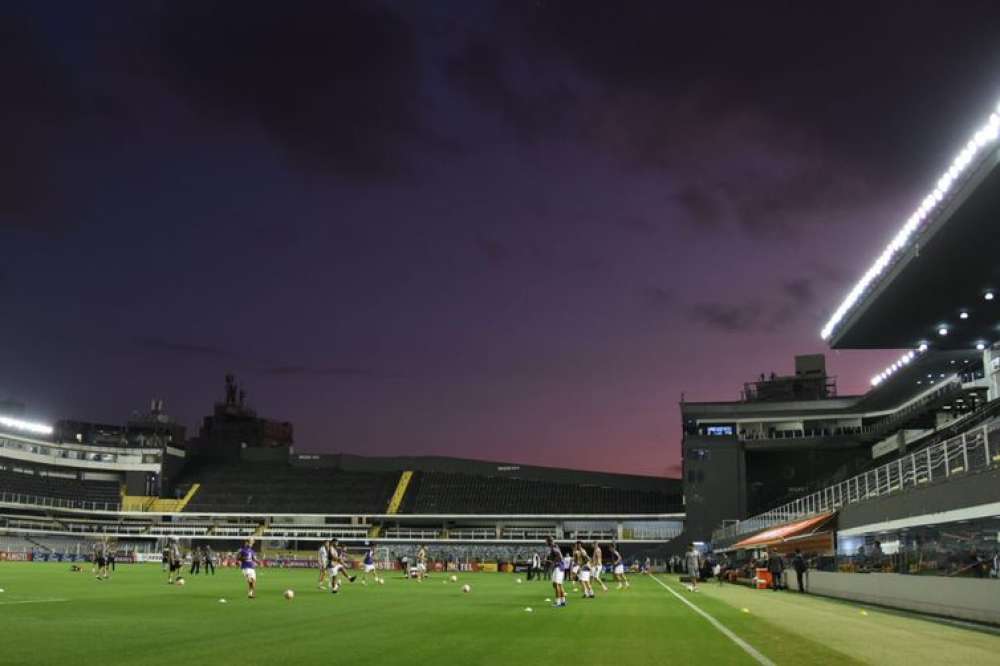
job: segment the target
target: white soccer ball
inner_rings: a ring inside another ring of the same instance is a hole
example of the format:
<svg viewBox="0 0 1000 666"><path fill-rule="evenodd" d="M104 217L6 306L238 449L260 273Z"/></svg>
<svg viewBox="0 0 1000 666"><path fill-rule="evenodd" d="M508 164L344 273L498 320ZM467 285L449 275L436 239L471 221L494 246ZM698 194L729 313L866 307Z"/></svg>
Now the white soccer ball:
<svg viewBox="0 0 1000 666"><path fill-rule="evenodd" d="M451 575L450 578L451 582L457 582L457 576L455 575Z"/></svg>
<svg viewBox="0 0 1000 666"><path fill-rule="evenodd" d="M383 585L385 581L384 580L384 579L380 577L381 578L377 578L377 582L379 585Z"/></svg>
<svg viewBox="0 0 1000 666"><path fill-rule="evenodd" d="M185 579L181 578L178 578L175 582L175 584L180 586L184 586L186 583Z"/></svg>
<svg viewBox="0 0 1000 666"><path fill-rule="evenodd" d="M290 601L290 600L294 599L295 594L293 590L289 589L287 589L284 593L284 597L285 599Z"/></svg>
<svg viewBox="0 0 1000 666"><path fill-rule="evenodd" d="M227 603L227 600L223 598L220 598L218 603L225 604Z"/></svg>
<svg viewBox="0 0 1000 666"><path fill-rule="evenodd" d="M522 579L521 578L517 578L516 581L517 584L521 584L522 583Z"/></svg>
<svg viewBox="0 0 1000 666"><path fill-rule="evenodd" d="M471 592L471 588L470 585L466 584L462 587L463 592L467 593Z"/></svg>
<svg viewBox="0 0 1000 666"><path fill-rule="evenodd" d="M533 610L531 607L527 607L526 606L525 611L530 613L534 611Z"/></svg>

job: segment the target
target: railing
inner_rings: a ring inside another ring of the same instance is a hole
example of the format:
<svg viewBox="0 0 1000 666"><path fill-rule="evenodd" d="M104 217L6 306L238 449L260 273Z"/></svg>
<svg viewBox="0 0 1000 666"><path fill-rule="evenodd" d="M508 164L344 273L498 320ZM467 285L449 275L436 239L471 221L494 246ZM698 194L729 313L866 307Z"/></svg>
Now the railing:
<svg viewBox="0 0 1000 666"><path fill-rule="evenodd" d="M761 514L713 531L713 543L718 544L739 536L798 519L835 511L843 506L860 502L972 472L1000 466L1000 421L993 421L962 434L901 457L896 460Z"/></svg>
<svg viewBox="0 0 1000 666"><path fill-rule="evenodd" d="M77 509L91 511L119 511L121 507L120 502L101 502L82 500L44 497L21 493L0 492L0 504L14 504L42 508Z"/></svg>

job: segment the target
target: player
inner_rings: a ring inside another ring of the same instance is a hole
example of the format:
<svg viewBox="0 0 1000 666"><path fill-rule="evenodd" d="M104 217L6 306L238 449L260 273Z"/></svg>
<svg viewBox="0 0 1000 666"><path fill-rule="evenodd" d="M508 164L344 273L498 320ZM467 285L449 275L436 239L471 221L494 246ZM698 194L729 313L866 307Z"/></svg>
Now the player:
<svg viewBox="0 0 1000 666"><path fill-rule="evenodd" d="M591 565L592 579L597 581L597 582L605 593L609 590L601 578L603 571L603 553L599 543L596 540L593 544L591 560Z"/></svg>
<svg viewBox="0 0 1000 666"><path fill-rule="evenodd" d="M328 571L331 587L331 592L335 594L339 592L340 588L340 575L346 568L346 550L342 549L338 540L334 538L328 548ZM353 576L347 575L348 581L352 583L357 579Z"/></svg>
<svg viewBox="0 0 1000 666"><path fill-rule="evenodd" d="M691 584L688 589L693 592L697 592L697 584L700 573L700 555L694 543L690 543L688 552L685 555L685 561L688 574L690 578Z"/></svg>
<svg viewBox="0 0 1000 666"><path fill-rule="evenodd" d="M175 584L177 580L181 580L182 576L180 572L182 566L183 560L180 549L178 536L172 536L170 540L167 552L168 576L168 584Z"/></svg>
<svg viewBox="0 0 1000 666"><path fill-rule="evenodd" d="M555 595L554 607L558 608L565 607L567 602L564 587L565 574L568 568L565 561L561 548L557 545L551 537L546 537L545 543L549 550L547 561L551 569L551 580Z"/></svg>
<svg viewBox="0 0 1000 666"><path fill-rule="evenodd" d="M363 569L365 578L361 581L363 585L367 585L368 581L371 580L376 583L378 582L378 576L376 571L375 556L375 543L371 543L366 550L363 561Z"/></svg>
<svg viewBox="0 0 1000 666"><path fill-rule="evenodd" d="M584 547L582 541L578 540L575 544L573 550L573 555L574 565L577 569L577 577L583 589L583 594L584 598L595 598L594 592L591 583L591 559Z"/></svg>
<svg viewBox="0 0 1000 666"><path fill-rule="evenodd" d="M320 572L318 583L319 590L325 590L326 588L324 583L326 579L329 566L328 551L331 541L327 540L320 544L318 551L318 560Z"/></svg>
<svg viewBox="0 0 1000 666"><path fill-rule="evenodd" d="M107 543L102 539L95 541L93 548L94 571L96 575L96 578L99 582L108 578L107 557Z"/></svg>
<svg viewBox="0 0 1000 666"><path fill-rule="evenodd" d="M617 583L617 589L628 589L630 585L625 573L625 567L623 558L617 549L616 544L612 543L610 546L610 552L612 560L613 572L614 578Z"/></svg>
<svg viewBox="0 0 1000 666"><path fill-rule="evenodd" d="M420 545L417 550L416 557L417 562L416 567L417 578L418 582L422 582L426 576L428 555L426 546Z"/></svg>
<svg viewBox="0 0 1000 666"><path fill-rule="evenodd" d="M256 558L256 554L253 548L254 541L250 539L244 542L244 546L239 550L237 558L240 564L241 571L248 585L248 599L255 599L256 583L256 566L258 562Z"/></svg>
<svg viewBox="0 0 1000 666"><path fill-rule="evenodd" d="M170 549L169 542L165 541L163 545L161 556L161 568L162 572L167 572L169 567Z"/></svg>

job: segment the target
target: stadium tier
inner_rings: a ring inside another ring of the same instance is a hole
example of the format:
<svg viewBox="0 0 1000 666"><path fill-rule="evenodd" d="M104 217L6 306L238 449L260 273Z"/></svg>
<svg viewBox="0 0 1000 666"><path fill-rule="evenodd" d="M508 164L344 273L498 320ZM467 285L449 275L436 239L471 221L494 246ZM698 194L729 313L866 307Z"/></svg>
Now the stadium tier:
<svg viewBox="0 0 1000 666"><path fill-rule="evenodd" d="M200 489L185 508L188 512L370 514L384 513L397 484L400 473L384 472L358 472L333 469L296 467L285 464L208 460L195 459L184 471L177 485L182 493L194 483L200 483Z"/></svg>
<svg viewBox="0 0 1000 666"><path fill-rule="evenodd" d="M72 508L84 508L99 507L116 511L120 505L120 487L117 481L89 480L71 472L48 468L32 466L7 460L0 460L0 501L12 502L31 498L44 503L48 500L52 500L59 505Z"/></svg>
<svg viewBox="0 0 1000 666"><path fill-rule="evenodd" d="M684 511L675 497L662 492L581 485L514 478L501 478L449 473L426 472L420 475L410 510L414 513L445 514L475 513L510 514L662 514Z"/></svg>

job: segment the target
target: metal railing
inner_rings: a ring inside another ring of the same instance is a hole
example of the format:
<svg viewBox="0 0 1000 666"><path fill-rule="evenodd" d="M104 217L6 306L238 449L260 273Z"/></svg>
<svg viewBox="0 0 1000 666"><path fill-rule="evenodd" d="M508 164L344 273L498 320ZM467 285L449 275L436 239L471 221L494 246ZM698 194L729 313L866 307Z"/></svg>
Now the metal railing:
<svg viewBox="0 0 1000 666"><path fill-rule="evenodd" d="M37 496L28 494L8 492L0 492L0 504L9 504L22 505L28 507L47 508L76 509L90 511L119 511L121 507L120 502L102 502L72 499L66 499Z"/></svg>
<svg viewBox="0 0 1000 666"><path fill-rule="evenodd" d="M994 467L1000 467L1000 419L974 428L962 434L901 457L896 460L763 513L714 531L712 537L715 544L790 521L835 511L845 505L858 503L908 489Z"/></svg>

